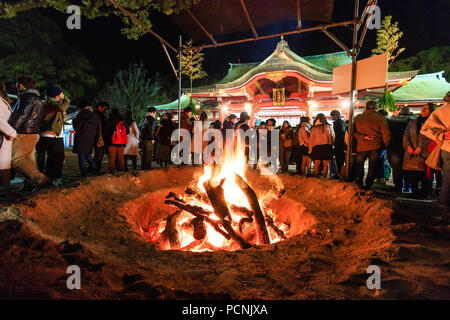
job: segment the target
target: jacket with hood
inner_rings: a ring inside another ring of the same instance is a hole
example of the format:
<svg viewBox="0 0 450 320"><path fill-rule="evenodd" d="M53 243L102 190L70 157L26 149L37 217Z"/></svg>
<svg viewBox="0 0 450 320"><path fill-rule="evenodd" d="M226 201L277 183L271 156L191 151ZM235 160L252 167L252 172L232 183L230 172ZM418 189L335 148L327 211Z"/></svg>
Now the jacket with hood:
<svg viewBox="0 0 450 320"><path fill-rule="evenodd" d="M96 137L98 133L98 126L99 122L98 115L89 108L85 108L87 109L82 110L73 121L73 127L75 131L73 153L82 154L91 154L93 149L96 144Z"/></svg>
<svg viewBox="0 0 450 320"><path fill-rule="evenodd" d="M19 134L39 134L40 128L40 123L42 118L43 110L43 105L39 97L39 91L32 89L28 89L24 91L19 93L19 97L13 110L10 118L8 122L17 132Z"/></svg>
<svg viewBox="0 0 450 320"><path fill-rule="evenodd" d="M48 99L44 105L43 116L41 123L40 128L41 133L47 133L51 132L57 136L59 136L64 126L64 120L66 112L70 105L70 100L65 97L60 101L53 99Z"/></svg>

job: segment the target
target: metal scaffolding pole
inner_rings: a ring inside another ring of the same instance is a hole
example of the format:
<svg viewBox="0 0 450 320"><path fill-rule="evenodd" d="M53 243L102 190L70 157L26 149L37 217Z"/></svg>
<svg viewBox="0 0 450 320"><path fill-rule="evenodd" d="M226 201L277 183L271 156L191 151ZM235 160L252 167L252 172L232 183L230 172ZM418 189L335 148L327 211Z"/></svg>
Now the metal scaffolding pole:
<svg viewBox="0 0 450 320"><path fill-rule="evenodd" d="M352 69L351 90L349 95L350 97L349 122L349 127L348 131L349 135L347 150L347 158L346 175L347 181L352 181L352 171L353 167L352 158L352 153L354 140L353 135L353 122L354 112L355 98L357 94L356 86L357 74L357 49L358 39L359 7L359 0L355 0L354 22L353 24L354 28L353 33L352 52Z"/></svg>
<svg viewBox="0 0 450 320"><path fill-rule="evenodd" d="M179 84L178 93L178 128L179 130L178 141L180 141L180 137L181 133L180 134L181 124L181 105L182 85L182 67L181 59L182 39L182 35L179 36L179 41L178 60L179 67L178 70L178 86Z"/></svg>

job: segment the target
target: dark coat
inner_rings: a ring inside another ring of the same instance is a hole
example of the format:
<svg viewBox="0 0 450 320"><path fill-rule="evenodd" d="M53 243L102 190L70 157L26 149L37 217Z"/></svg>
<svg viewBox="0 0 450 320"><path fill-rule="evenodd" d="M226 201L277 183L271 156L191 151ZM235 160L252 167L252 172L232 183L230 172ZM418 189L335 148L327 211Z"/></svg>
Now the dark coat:
<svg viewBox="0 0 450 320"><path fill-rule="evenodd" d="M141 140L147 141L151 141L156 139L155 135L156 133L156 120L154 117L149 115L144 120L141 126L140 133Z"/></svg>
<svg viewBox="0 0 450 320"><path fill-rule="evenodd" d="M29 89L19 94L19 97L13 110L8 123L16 130L17 134L39 134L40 130L40 124L43 114L43 104L40 100L38 91L34 89Z"/></svg>
<svg viewBox="0 0 450 320"><path fill-rule="evenodd" d="M175 128L173 121L169 119L162 119L160 123L160 128L159 126L158 133L159 143L162 145L170 145L171 143L171 136Z"/></svg>
<svg viewBox="0 0 450 320"><path fill-rule="evenodd" d="M341 150L341 151L346 149L345 142L345 137L346 127L345 122L341 119L339 118L333 122L333 128L335 135L335 140L334 145L337 150Z"/></svg>
<svg viewBox="0 0 450 320"><path fill-rule="evenodd" d="M403 137L409 122L410 118L409 116L398 115L400 116L393 116L388 120L389 127L391 134L391 139L388 147L388 151L392 152L396 152L403 153Z"/></svg>
<svg viewBox="0 0 450 320"><path fill-rule="evenodd" d="M75 131L74 140L73 153L82 154L91 154L93 149L96 144L96 137L98 133L98 124L99 122L98 115L89 109L85 109L81 111L73 121L73 127Z"/></svg>

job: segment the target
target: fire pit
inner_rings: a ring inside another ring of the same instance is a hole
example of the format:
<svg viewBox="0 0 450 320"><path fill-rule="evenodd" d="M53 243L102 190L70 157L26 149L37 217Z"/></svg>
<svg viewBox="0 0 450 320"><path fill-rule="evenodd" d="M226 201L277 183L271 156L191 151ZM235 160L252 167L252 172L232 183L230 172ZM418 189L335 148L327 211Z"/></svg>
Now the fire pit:
<svg viewBox="0 0 450 320"><path fill-rule="evenodd" d="M166 216L156 220L150 219L145 221L145 225L139 224L136 228L141 236L153 243L161 250L178 250L200 252L207 251L247 249L255 245L264 245L278 242L302 233L315 223L315 219L305 209L301 204L285 197L285 190L281 180L273 176L258 193L245 178L246 168L244 155L233 155L223 165L211 166L205 166L203 174L187 187L182 194L170 190L164 198L164 205L176 208L175 212L171 212ZM290 211L282 207L279 203L289 204ZM124 216L130 216L125 211Z"/></svg>
<svg viewBox="0 0 450 320"><path fill-rule="evenodd" d="M3 253L14 272L5 272L15 276L3 280L4 286L14 290L18 285L54 297L72 298L76 296L84 298L100 297L119 298L178 298L287 299L368 297L372 294L365 286L365 271L375 258L387 261L395 256L390 216L392 212L391 203L363 192L353 185L329 180L285 175L265 176L254 170L243 171L235 163L231 172L225 166L200 168L188 167L142 172L137 178L128 174L108 175L83 181L78 187L48 190L13 208L23 226L21 231L3 231L4 244L10 239L16 244ZM79 265L83 273L83 290L69 293L65 285L67 265ZM258 229L254 207L250 195L253 190L263 216L269 241L265 241ZM223 218L211 200L211 187L214 195L220 185L223 190L223 197L230 216ZM28 281L27 271L40 266L32 276L46 281ZM169 225L175 226L178 237L169 237ZM228 191L229 184L237 190L232 198ZM279 233L271 225L270 217ZM37 257L25 260L21 257Z"/></svg>

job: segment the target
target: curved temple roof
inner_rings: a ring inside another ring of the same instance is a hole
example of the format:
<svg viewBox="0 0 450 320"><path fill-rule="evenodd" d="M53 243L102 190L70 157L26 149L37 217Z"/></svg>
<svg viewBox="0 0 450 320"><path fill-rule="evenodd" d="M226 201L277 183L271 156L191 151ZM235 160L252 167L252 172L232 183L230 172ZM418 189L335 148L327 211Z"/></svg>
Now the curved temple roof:
<svg viewBox="0 0 450 320"><path fill-rule="evenodd" d="M227 75L218 84L201 87L193 88L193 93L207 93L222 90L236 88L244 85L257 75L270 72L283 71L289 71L296 72L314 82L328 84L332 82L333 68L350 63L352 59L347 55L345 51L333 53L303 57L299 56L290 49L288 44L285 40L281 40L272 54L262 62L238 64L230 64L230 68ZM407 72L388 72L388 81L409 80L417 75L418 71L409 71Z"/></svg>

